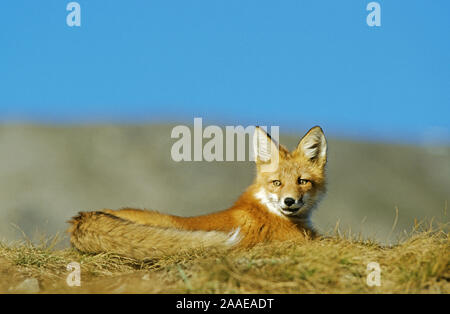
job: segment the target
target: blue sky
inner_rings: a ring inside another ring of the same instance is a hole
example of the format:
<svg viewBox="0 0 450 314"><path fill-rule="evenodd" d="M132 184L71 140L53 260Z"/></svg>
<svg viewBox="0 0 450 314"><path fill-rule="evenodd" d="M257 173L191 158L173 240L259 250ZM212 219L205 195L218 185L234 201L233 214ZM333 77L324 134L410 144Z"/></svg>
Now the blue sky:
<svg viewBox="0 0 450 314"><path fill-rule="evenodd" d="M49 123L85 123L108 122L134 123L151 122L192 122L194 117L203 117L203 124L251 125L280 125L281 131L304 130L319 123L329 134L379 140L418 142L429 136L450 142L450 0L381 1L381 27L371 28L366 23L368 0L323 1L209 0L151 0L147 1L79 0L81 7L81 27L69 27L66 23L66 5L71 1L55 0L36 1L22 0L3 0L0 12L0 122L25 121Z"/></svg>

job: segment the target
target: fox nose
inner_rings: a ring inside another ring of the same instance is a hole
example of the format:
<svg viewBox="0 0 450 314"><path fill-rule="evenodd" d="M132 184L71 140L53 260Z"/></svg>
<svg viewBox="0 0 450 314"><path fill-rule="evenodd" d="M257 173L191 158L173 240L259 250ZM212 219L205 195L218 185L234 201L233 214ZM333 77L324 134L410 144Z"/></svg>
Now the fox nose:
<svg viewBox="0 0 450 314"><path fill-rule="evenodd" d="M284 199L284 203L288 206L290 206L294 204L295 202L296 201L292 198L288 197Z"/></svg>

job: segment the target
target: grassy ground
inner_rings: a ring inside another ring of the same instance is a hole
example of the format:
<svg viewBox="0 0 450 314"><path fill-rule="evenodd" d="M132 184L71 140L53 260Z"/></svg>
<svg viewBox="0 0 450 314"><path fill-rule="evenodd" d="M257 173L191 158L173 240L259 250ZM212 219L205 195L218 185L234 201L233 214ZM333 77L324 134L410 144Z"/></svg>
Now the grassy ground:
<svg viewBox="0 0 450 314"><path fill-rule="evenodd" d="M450 244L448 232L427 229L422 225L397 245L392 247L383 247L373 242L360 240L342 234L301 244L290 242L261 245L247 251L221 252L208 252L200 250L152 261L140 262L109 254L92 255L82 254L72 249L53 250L55 241L44 241L42 245L36 246L25 243L13 245L0 245L0 293L32 292L49 293L450 293ZM66 267L72 260L81 264L81 287L70 287L65 283L69 272ZM369 287L366 283L368 262L378 262L381 268L381 286Z"/></svg>

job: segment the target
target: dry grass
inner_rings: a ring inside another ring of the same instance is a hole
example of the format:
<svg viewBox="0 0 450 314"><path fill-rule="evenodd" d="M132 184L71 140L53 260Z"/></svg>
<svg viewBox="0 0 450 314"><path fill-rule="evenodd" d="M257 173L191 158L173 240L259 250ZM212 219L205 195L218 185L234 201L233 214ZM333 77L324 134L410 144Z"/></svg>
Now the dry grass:
<svg viewBox="0 0 450 314"><path fill-rule="evenodd" d="M29 243L22 243L18 245L0 245L0 293L27 292L25 288L17 288L26 278L36 278L39 283L39 292L44 293L450 293L450 261L449 238L445 225L433 230L429 226L419 225L399 244L392 247L383 247L374 242L361 240L350 236L337 235L319 240L302 243L289 242L261 245L246 251L224 252L208 252L200 250L152 261L140 262L109 254L91 255L81 254L72 249L53 250L54 241L47 241L39 246L34 246ZM73 260L81 264L81 287L69 287L66 283L66 278L69 273L65 266ZM366 284L367 268L368 262L377 262L381 267L381 287L370 287Z"/></svg>

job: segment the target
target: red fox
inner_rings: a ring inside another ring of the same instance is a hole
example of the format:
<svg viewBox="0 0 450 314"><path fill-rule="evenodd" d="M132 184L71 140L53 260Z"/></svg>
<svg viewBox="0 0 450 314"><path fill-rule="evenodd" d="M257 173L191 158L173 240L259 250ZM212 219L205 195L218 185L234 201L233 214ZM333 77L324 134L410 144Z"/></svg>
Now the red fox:
<svg viewBox="0 0 450 314"><path fill-rule="evenodd" d="M164 214L155 211L127 208L116 210L105 209L101 211L81 212L70 220L71 225L69 230L72 245L80 251L94 253L109 252L137 259L146 259L196 248L247 248L263 242L313 238L318 236L310 221L311 213L325 193L325 169L327 158L327 143L322 129L318 125L307 132L294 150L290 153L284 146L277 144L263 129L256 127L254 136L263 137L278 158L276 170L268 172L262 169L272 160L265 155L256 152L256 176L254 181L229 209L210 214L193 217L182 217Z"/></svg>

